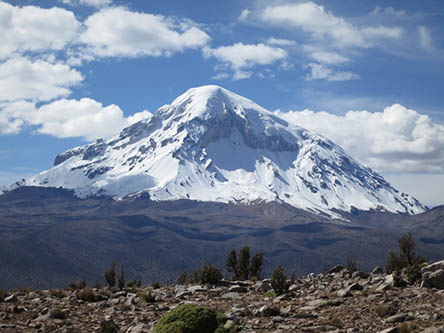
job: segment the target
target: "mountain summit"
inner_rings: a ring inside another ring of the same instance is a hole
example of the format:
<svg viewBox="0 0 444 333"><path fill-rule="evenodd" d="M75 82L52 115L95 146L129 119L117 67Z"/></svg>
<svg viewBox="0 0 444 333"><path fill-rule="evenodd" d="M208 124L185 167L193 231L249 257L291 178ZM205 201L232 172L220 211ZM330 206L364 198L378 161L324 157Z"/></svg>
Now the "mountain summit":
<svg viewBox="0 0 444 333"><path fill-rule="evenodd" d="M335 210L349 211L355 208L363 210L378 209L387 211L413 214L423 212L426 208L414 198L395 189L379 175L356 161L335 144L322 136L292 125L250 100L217 86L204 86L188 90L171 103L158 109L150 119L146 119L124 129L118 136L69 150L57 156L53 168L4 188L3 192L21 186L63 187L74 190L78 196L108 195L118 198L148 194L152 200L164 200L187 199L205 201L248 203L263 201L280 201L305 210L330 214Z"/></svg>

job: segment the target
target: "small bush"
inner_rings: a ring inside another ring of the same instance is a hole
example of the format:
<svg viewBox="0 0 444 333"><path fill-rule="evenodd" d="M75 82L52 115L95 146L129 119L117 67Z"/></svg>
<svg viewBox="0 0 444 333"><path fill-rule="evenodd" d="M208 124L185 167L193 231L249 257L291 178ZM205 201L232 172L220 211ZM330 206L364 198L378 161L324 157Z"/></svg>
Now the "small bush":
<svg viewBox="0 0 444 333"><path fill-rule="evenodd" d="M152 283L152 288L155 289L160 289L162 286L160 282L156 281Z"/></svg>
<svg viewBox="0 0 444 333"><path fill-rule="evenodd" d="M203 268L200 273L200 282L206 284L212 284L212 285L216 284L222 280L223 276L219 268L215 265L210 264L206 264Z"/></svg>
<svg viewBox="0 0 444 333"><path fill-rule="evenodd" d="M114 287L116 283L116 278L115 263L113 262L110 268L105 272L104 276L107 283L110 288Z"/></svg>
<svg viewBox="0 0 444 333"><path fill-rule="evenodd" d="M149 292L145 294L143 294L143 298L146 303L152 303L156 302L156 299L154 295L153 295L151 291L147 291Z"/></svg>
<svg viewBox="0 0 444 333"><path fill-rule="evenodd" d="M85 288L86 286L86 281L87 280L83 279L79 281L74 281L69 283L68 286L69 289L74 290L81 290Z"/></svg>
<svg viewBox="0 0 444 333"><path fill-rule="evenodd" d="M390 251L388 255L385 270L387 274L390 274L395 271L400 271L405 267L407 266L407 263L402 256L392 251Z"/></svg>
<svg viewBox="0 0 444 333"><path fill-rule="evenodd" d="M95 302L96 300L95 294L94 293L92 289L87 288L83 290L78 294L78 298L85 302Z"/></svg>
<svg viewBox="0 0 444 333"><path fill-rule="evenodd" d="M54 289L50 291L50 295L54 297L59 298L59 299L62 298L66 297L66 293L62 290L56 289Z"/></svg>
<svg viewBox="0 0 444 333"><path fill-rule="evenodd" d="M218 333L224 332L223 324L225 323L226 319L223 314L221 314L210 308L192 304L182 304L177 307L163 316L156 324L153 331L155 333L188 332L213 333L217 330Z"/></svg>
<svg viewBox="0 0 444 333"><path fill-rule="evenodd" d="M279 295L283 294L287 292L289 287L286 281L287 277L285 276L283 267L279 266L273 269L271 280L271 285L276 294Z"/></svg>
<svg viewBox="0 0 444 333"><path fill-rule="evenodd" d="M56 319L65 320L67 317L67 313L59 309L55 309L51 311L49 316L51 317L49 318Z"/></svg>
<svg viewBox="0 0 444 333"><path fill-rule="evenodd" d="M4 300L7 296L8 295L6 290L2 289L0 289L0 302L3 302Z"/></svg>

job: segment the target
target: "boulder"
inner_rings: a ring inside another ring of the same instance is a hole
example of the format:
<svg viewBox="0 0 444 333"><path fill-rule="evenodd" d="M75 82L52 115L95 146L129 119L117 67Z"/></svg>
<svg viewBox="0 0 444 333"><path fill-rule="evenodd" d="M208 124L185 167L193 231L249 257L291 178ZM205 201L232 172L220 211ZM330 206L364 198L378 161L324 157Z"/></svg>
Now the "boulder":
<svg viewBox="0 0 444 333"><path fill-rule="evenodd" d="M444 269L444 260L436 262L435 262L428 265L422 268L421 271L423 274L427 272L434 272L439 270Z"/></svg>
<svg viewBox="0 0 444 333"><path fill-rule="evenodd" d="M436 271L426 271L422 276L422 281L421 286L428 288L444 289L444 269L440 269Z"/></svg>

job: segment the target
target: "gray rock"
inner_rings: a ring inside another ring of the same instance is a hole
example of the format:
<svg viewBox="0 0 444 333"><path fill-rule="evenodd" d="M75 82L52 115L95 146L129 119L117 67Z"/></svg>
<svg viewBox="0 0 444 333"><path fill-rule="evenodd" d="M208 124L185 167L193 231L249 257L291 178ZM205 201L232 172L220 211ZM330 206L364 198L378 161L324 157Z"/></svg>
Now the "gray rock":
<svg viewBox="0 0 444 333"><path fill-rule="evenodd" d="M393 288L394 284L394 280L393 275L389 274L391 275L387 275L384 279L376 289L377 292L389 290Z"/></svg>
<svg viewBox="0 0 444 333"><path fill-rule="evenodd" d="M422 276L422 286L427 288L431 288L444 289L444 269L439 269L435 271L426 271Z"/></svg>
<svg viewBox="0 0 444 333"><path fill-rule="evenodd" d="M422 268L421 271L422 273L429 272L434 272L439 270L444 269L444 260L436 262L435 262L428 265Z"/></svg>
<svg viewBox="0 0 444 333"><path fill-rule="evenodd" d="M379 333L398 333L399 329L398 331L398 327L392 327L387 329L386 329L382 331L377 332Z"/></svg>
<svg viewBox="0 0 444 333"><path fill-rule="evenodd" d="M237 292L244 293L248 291L248 289L244 286L236 285L229 287L229 292Z"/></svg>
<svg viewBox="0 0 444 333"><path fill-rule="evenodd" d="M404 314L398 314L391 316L386 319L386 322L389 323L394 323L403 322L407 320L407 316Z"/></svg>
<svg viewBox="0 0 444 333"><path fill-rule="evenodd" d="M209 290L205 287L200 285L195 285L197 286L191 286L188 288L188 292L189 291L193 294L197 292L205 292Z"/></svg>
<svg viewBox="0 0 444 333"><path fill-rule="evenodd" d="M444 333L444 326L442 327L431 327L427 328L421 332L424 333Z"/></svg>
<svg viewBox="0 0 444 333"><path fill-rule="evenodd" d="M142 333L149 332L149 330L145 328L145 325L143 324L140 324L133 326L127 329L126 333Z"/></svg>
<svg viewBox="0 0 444 333"><path fill-rule="evenodd" d="M326 272L326 274L330 274L337 273L343 270L343 266L341 265L337 265L333 267Z"/></svg>
<svg viewBox="0 0 444 333"><path fill-rule="evenodd" d="M383 274L383 269L381 267L377 266L372 270L371 274L373 275L382 274Z"/></svg>
<svg viewBox="0 0 444 333"><path fill-rule="evenodd" d="M280 309L279 309L276 307L268 305L263 305L263 306L259 308L256 312L256 314L264 317L275 316L281 315L280 314Z"/></svg>
<svg viewBox="0 0 444 333"><path fill-rule="evenodd" d="M337 296L340 297L349 297L353 296L353 295L349 289L347 288L343 288L345 289L342 289L337 292Z"/></svg>

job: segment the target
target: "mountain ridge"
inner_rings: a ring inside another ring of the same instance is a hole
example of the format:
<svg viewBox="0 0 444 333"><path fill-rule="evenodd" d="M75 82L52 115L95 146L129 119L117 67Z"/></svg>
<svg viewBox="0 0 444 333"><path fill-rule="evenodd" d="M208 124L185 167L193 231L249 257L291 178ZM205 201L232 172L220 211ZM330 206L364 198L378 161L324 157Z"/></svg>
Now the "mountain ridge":
<svg viewBox="0 0 444 333"><path fill-rule="evenodd" d="M153 200L169 200L188 199L202 201L253 203L260 201L268 202L273 201L284 202L298 208L338 217L334 210L350 212L354 209L367 210L379 210L402 213L415 214L425 211L426 207L414 198L398 191L371 169L361 165L338 146L324 137L288 123L252 101L218 86L205 86L190 89L169 104L161 107L151 117L124 129L119 135L107 140L101 139L91 144L75 148L59 154L54 161L54 167L35 176L3 188L3 192L21 186L43 186L73 189L78 196L107 195L117 198L147 194Z"/></svg>

